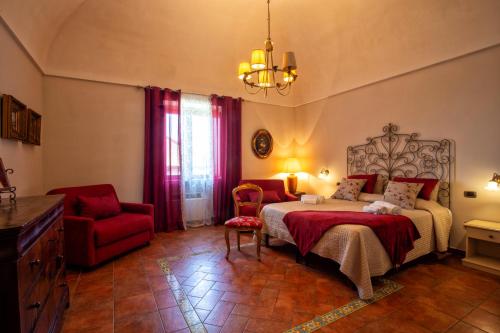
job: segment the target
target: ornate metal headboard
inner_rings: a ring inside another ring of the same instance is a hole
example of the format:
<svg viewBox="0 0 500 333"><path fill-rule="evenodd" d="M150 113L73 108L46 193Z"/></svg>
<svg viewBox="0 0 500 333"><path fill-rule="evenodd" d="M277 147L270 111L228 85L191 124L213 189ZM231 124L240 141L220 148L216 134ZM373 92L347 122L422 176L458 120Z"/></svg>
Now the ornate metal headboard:
<svg viewBox="0 0 500 333"><path fill-rule="evenodd" d="M398 126L390 123L383 127L384 135L366 138L369 143L347 147L347 175L376 173L385 175L390 178L398 176L409 177L435 178L440 180L440 187L438 197L439 202L444 206L450 207L450 199L451 165L453 161L452 150L452 142L446 139L440 140L420 140L417 133L405 134L398 133Z"/></svg>

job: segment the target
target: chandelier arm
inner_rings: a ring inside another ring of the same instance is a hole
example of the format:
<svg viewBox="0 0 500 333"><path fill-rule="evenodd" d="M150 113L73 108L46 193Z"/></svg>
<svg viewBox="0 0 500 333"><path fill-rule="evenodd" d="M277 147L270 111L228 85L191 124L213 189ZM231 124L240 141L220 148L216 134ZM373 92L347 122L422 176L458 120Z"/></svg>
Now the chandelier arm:
<svg viewBox="0 0 500 333"><path fill-rule="evenodd" d="M262 89L261 87L255 87L256 88L258 89L254 91L251 90L249 90L254 88L254 86L248 85L250 84L245 84L245 88L247 92L247 93L251 94L255 94L259 93Z"/></svg>
<svg viewBox="0 0 500 333"><path fill-rule="evenodd" d="M283 88L276 87L276 91L282 96L285 96L289 94L291 90L291 86L288 82Z"/></svg>

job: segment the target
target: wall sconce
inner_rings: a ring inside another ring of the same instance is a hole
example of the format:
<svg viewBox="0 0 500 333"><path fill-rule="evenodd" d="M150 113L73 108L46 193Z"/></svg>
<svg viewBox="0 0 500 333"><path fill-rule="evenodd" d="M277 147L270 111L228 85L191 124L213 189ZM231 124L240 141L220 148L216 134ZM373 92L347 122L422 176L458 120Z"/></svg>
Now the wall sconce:
<svg viewBox="0 0 500 333"><path fill-rule="evenodd" d="M325 179L329 176L329 172L330 173L328 169L324 168L323 167L320 171L319 176L319 178L324 179Z"/></svg>
<svg viewBox="0 0 500 333"><path fill-rule="evenodd" d="M486 190L495 191L499 191L500 189L500 175L496 173L494 173L492 179L488 182L486 187L485 188Z"/></svg>

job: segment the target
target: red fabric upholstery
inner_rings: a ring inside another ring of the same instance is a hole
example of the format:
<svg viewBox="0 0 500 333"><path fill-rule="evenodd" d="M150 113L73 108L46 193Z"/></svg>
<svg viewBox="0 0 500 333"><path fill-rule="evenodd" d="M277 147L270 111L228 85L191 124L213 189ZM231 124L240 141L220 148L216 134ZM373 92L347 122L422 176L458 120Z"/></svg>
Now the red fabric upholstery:
<svg viewBox="0 0 500 333"><path fill-rule="evenodd" d="M120 205L116 197L113 193L109 193L103 196L86 196L80 195L76 197L79 203L80 215L81 216L87 217L95 219L101 219L110 217L118 215L121 211Z"/></svg>
<svg viewBox="0 0 500 333"><path fill-rule="evenodd" d="M145 244L154 238L153 222L154 218L154 210L152 205L146 204L140 204L120 203L122 213L114 217L96 221L91 218L79 216L77 197L81 195L88 196L103 196L111 193L116 197L115 190L111 184L63 188L51 190L46 194L65 194L64 226L65 238L65 253L68 264L90 267L137 247Z"/></svg>
<svg viewBox="0 0 500 333"><path fill-rule="evenodd" d="M417 198L421 198L426 200L430 200L432 192L439 181L438 179L424 178L410 178L398 177L394 177L394 181L398 182L417 183L423 183L424 185L420 191Z"/></svg>
<svg viewBox="0 0 500 333"><path fill-rule="evenodd" d="M239 216L231 219L225 222L225 226L228 228L244 228L261 229L263 225L263 223L261 219L257 217L253 216Z"/></svg>
<svg viewBox="0 0 500 333"><path fill-rule="evenodd" d="M244 179L239 182L239 184L251 183L260 186L264 192L269 191L275 191L281 200L280 202L292 201L296 201L299 199L291 194L286 192L285 189L284 181L280 179ZM251 216L255 216L255 208L247 206L240 208L240 215ZM240 199L243 201L250 201L249 194L252 191L240 191ZM263 199L262 207L264 207L266 204Z"/></svg>
<svg viewBox="0 0 500 333"><path fill-rule="evenodd" d="M377 179L378 178L378 174L363 174L361 175L352 175L348 176L348 179L364 179L367 181L366 182L361 191L361 192L370 193L374 193L374 191Z"/></svg>
<svg viewBox="0 0 500 333"><path fill-rule="evenodd" d="M95 222L94 229L95 227L95 242L97 247L101 247L108 244L130 237L132 235L142 232L151 230L154 227L150 216L142 214L124 213L113 217L101 220Z"/></svg>
<svg viewBox="0 0 500 333"><path fill-rule="evenodd" d="M269 203L282 202L281 198L280 198L275 190L270 190L272 191L263 191L263 196L262 203ZM257 202L258 200L259 193L255 192L253 192L248 194L249 198L251 202Z"/></svg>

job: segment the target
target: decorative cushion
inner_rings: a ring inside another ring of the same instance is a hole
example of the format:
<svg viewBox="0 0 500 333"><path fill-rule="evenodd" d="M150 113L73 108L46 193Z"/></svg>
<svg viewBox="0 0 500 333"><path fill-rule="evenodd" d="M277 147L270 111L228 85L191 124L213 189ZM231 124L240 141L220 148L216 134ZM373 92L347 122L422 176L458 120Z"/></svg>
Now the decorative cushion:
<svg viewBox="0 0 500 333"><path fill-rule="evenodd" d="M424 185L423 183L407 183L403 182L389 181L387 188L384 194L384 201L397 205L405 209L414 209L415 204L418 194Z"/></svg>
<svg viewBox="0 0 500 333"><path fill-rule="evenodd" d="M348 176L348 179L366 179L366 182L361 191L361 192L368 193L374 193L375 186L378 178L378 174L361 174L359 175L352 175Z"/></svg>
<svg viewBox="0 0 500 333"><path fill-rule="evenodd" d="M261 229L263 225L263 221L260 218L252 216L239 216L231 219L225 222L225 226L229 228L238 228L243 227L248 228Z"/></svg>
<svg viewBox="0 0 500 333"><path fill-rule="evenodd" d="M389 179L388 176L380 174L378 174L377 180L374 189L374 193L377 194L381 194L383 195Z"/></svg>
<svg viewBox="0 0 500 333"><path fill-rule="evenodd" d="M270 190L268 191L263 191L263 196L262 203L270 203L281 202L282 200L279 196L276 190ZM255 191L252 192L248 194L248 195L251 202L256 202L258 201L259 193Z"/></svg>
<svg viewBox="0 0 500 333"><path fill-rule="evenodd" d="M345 200L356 201L363 187L366 182L366 179L349 179L343 178L336 192L332 196L332 198L337 199L341 199Z"/></svg>
<svg viewBox="0 0 500 333"><path fill-rule="evenodd" d="M79 203L80 209L80 216L87 217L94 219L101 219L118 215L121 211L120 203L118 201L116 197L113 193L109 193L101 196L87 196L79 195L77 198Z"/></svg>
<svg viewBox="0 0 500 333"><path fill-rule="evenodd" d="M424 178L410 178L398 177L394 177L394 181L398 182L415 183L420 183L424 184L418 195L418 198L421 198L427 200L431 200L431 197L432 193L439 181L438 179Z"/></svg>

